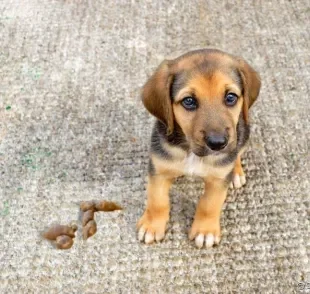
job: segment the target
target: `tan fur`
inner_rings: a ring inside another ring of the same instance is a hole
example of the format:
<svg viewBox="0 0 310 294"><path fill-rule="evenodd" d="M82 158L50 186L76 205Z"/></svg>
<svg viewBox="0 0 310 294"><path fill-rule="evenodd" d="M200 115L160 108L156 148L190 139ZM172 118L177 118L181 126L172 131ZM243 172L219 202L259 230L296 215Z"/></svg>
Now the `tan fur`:
<svg viewBox="0 0 310 294"><path fill-rule="evenodd" d="M173 178L162 175L157 175L148 178L147 193L147 206L145 211L143 215L136 226L143 229L149 233L154 235L159 239L164 236L166 228L166 224L169 219L169 212L170 208L169 199L169 190L173 180Z"/></svg>
<svg viewBox="0 0 310 294"><path fill-rule="evenodd" d="M228 132L230 136L230 143L236 142L236 128L243 101L242 97L239 99L236 106L228 109L223 103L223 97L226 91L232 91L240 96L241 92L240 89L230 77L219 71L215 71L209 76L197 74L189 81L186 88L177 97L176 102L180 101L188 95L192 91L194 91L199 104L199 109L195 112L189 112L179 103L174 103L172 107L176 122L180 125L187 138L191 141L193 147L194 149L196 144L198 147L204 144L204 137L208 131L221 131L225 128L229 128ZM205 128L208 123L207 129Z"/></svg>
<svg viewBox="0 0 310 294"><path fill-rule="evenodd" d="M226 198L227 192L227 187L223 186L222 181L215 177L212 177L205 179L205 192L200 199L197 207L195 216L194 221L189 234L189 238L192 240L199 234L205 234L203 235L213 234L215 237L220 238L220 215L223 204Z"/></svg>

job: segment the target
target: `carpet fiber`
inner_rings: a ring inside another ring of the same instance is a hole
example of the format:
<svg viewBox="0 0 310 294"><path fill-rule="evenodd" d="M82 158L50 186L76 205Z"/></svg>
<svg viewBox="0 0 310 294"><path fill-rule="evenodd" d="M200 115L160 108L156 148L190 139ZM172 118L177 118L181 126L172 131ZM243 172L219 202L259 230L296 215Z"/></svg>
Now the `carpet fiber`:
<svg viewBox="0 0 310 294"><path fill-rule="evenodd" d="M298 293L310 280L309 140L310 136L309 82L310 78L309 32L310 6L307 0L255 1L145 1L1 0L0 5L0 287L0 293ZM203 191L200 179L183 178L178 180L171 190L172 211L167 236L163 243L151 246L140 244L136 239L135 225L145 206L145 177L147 172L148 148L153 119L143 107L139 99L140 88L157 65L165 58L175 57L190 50L205 47L217 48L243 57L261 73L263 86L258 101L251 111L252 133L248 150L243 158L248 184L239 191L230 190L222 215L223 238L220 247L198 250L187 238L198 198ZM73 248L66 251L57 250L39 234L53 223L65 224L79 217L78 202L92 199L104 199L116 201L124 207L124 211L97 214L98 233L84 243L79 230Z"/></svg>

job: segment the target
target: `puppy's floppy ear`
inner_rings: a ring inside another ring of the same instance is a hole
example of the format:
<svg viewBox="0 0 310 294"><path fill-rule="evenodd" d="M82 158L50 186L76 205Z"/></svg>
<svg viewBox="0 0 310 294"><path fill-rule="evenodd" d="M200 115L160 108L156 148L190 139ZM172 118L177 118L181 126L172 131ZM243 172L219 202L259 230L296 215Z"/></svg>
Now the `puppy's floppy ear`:
<svg viewBox="0 0 310 294"><path fill-rule="evenodd" d="M239 66L240 72L242 79L244 95L243 110L243 114L245 122L248 123L249 117L248 111L252 104L254 103L258 96L260 91L261 83L260 77L258 73L246 62L242 59L239 59Z"/></svg>
<svg viewBox="0 0 310 294"><path fill-rule="evenodd" d="M170 95L170 91L171 85L173 81L173 75L171 72L171 66L172 62L165 60L159 66L154 73L149 79L144 86L142 90L142 100L144 105L148 111L167 126L167 133L170 134L173 132L174 126L174 119L172 107L172 103Z"/></svg>

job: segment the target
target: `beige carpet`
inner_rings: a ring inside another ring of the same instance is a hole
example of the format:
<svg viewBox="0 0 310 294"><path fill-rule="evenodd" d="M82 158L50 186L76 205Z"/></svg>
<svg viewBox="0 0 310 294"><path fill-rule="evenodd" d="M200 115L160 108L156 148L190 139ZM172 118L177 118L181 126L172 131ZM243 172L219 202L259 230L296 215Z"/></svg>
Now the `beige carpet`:
<svg viewBox="0 0 310 294"><path fill-rule="evenodd" d="M310 4L307 0L255 1L156 1L1 0L0 5L0 280L0 293L253 293L298 293L310 280L309 160L310 114L309 86L310 72L309 36ZM153 70L164 58L176 56L189 50L204 47L215 47L244 57L261 73L263 85L259 101L252 110L252 136L244 161L249 183L239 191L230 191L222 217L223 239L219 248L197 250L187 237L197 201L202 191L201 181L194 179L180 179L171 191L172 214L168 233L163 243L148 247L136 241L135 224L145 205L145 181L150 133L153 120L143 108L139 98L139 89ZM67 251L55 250L39 233L52 223L65 223L78 218L78 201L89 199L110 199L123 204L125 211L97 215L98 234L84 243L79 232L73 248Z"/></svg>

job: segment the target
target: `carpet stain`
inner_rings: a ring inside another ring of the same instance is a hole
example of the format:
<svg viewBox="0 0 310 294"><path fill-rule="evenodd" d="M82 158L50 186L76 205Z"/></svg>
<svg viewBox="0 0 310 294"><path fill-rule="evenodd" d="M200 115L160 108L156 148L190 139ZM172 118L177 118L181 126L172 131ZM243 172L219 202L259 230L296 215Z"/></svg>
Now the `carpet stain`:
<svg viewBox="0 0 310 294"><path fill-rule="evenodd" d="M1 210L0 215L3 217L8 215L9 214L9 210L10 208L9 203L8 201L4 201L3 204L3 208Z"/></svg>
<svg viewBox="0 0 310 294"><path fill-rule="evenodd" d="M41 149L40 147L35 149L31 152L24 154L21 159L21 164L32 170L38 170L41 168L42 164L41 164L44 160L46 158L50 157L52 154L52 152L47 150L48 149Z"/></svg>
<svg viewBox="0 0 310 294"><path fill-rule="evenodd" d="M24 65L23 66L21 72L23 74L30 77L32 80L36 80L40 79L40 78L42 75L42 71L38 68L31 67L26 64Z"/></svg>
<svg viewBox="0 0 310 294"><path fill-rule="evenodd" d="M61 172L58 176L59 179L64 178L66 178L68 174L66 171L62 171L64 172Z"/></svg>

